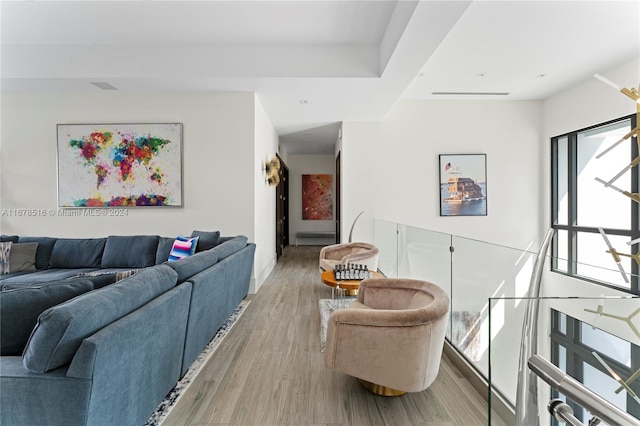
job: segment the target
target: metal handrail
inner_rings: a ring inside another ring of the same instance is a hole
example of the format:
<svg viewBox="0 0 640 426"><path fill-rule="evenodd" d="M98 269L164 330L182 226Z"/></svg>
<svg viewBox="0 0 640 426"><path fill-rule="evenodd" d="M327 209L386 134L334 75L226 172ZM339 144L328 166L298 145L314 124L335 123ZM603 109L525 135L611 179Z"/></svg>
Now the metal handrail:
<svg viewBox="0 0 640 426"><path fill-rule="evenodd" d="M528 367L539 377L546 382L553 388L557 390L584 408L597 418L610 425L619 425L640 426L640 420L623 411L602 397L587 388L582 384L542 357L538 355L534 355L528 359Z"/></svg>
<svg viewBox="0 0 640 426"><path fill-rule="evenodd" d="M548 411L554 418L560 422L568 424L574 426L583 426L582 422L574 416L574 412L570 406L560 399L554 399L549 402L547 407Z"/></svg>
<svg viewBox="0 0 640 426"><path fill-rule="evenodd" d="M539 296L540 297L541 279L547 251L555 231L550 228L546 234L536 259L530 281L526 311L522 334L518 371L518 380L516 394L516 426L538 426L540 422L537 400L537 377L526 368L527 360L537 352Z"/></svg>

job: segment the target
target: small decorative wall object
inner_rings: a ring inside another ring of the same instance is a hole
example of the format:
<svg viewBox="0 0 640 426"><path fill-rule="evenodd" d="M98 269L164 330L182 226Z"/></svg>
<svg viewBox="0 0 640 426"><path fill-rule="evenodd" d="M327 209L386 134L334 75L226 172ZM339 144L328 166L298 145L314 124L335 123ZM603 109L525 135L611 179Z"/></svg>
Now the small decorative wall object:
<svg viewBox="0 0 640 426"><path fill-rule="evenodd" d="M302 176L302 220L329 220L333 219L332 188L332 174L306 174Z"/></svg>
<svg viewBox="0 0 640 426"><path fill-rule="evenodd" d="M61 124L57 126L58 152L58 202L61 207L165 206L182 206L182 124L178 123L169 124Z"/></svg>
<svg viewBox="0 0 640 426"><path fill-rule="evenodd" d="M276 155L272 159L265 162L264 170L265 172L265 179L269 186L277 186L280 181L279 170L280 172L281 164L279 159Z"/></svg>
<svg viewBox="0 0 640 426"><path fill-rule="evenodd" d="M440 170L440 216L487 216L486 154L450 154L439 156Z"/></svg>

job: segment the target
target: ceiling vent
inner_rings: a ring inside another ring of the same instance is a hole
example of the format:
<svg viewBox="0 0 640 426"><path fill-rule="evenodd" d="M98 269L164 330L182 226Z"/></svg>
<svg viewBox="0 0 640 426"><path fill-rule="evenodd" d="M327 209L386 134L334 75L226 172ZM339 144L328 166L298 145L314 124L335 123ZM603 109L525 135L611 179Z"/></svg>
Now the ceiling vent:
<svg viewBox="0 0 640 426"><path fill-rule="evenodd" d="M505 96L510 94L507 92L432 92L432 95L451 95L474 96Z"/></svg>

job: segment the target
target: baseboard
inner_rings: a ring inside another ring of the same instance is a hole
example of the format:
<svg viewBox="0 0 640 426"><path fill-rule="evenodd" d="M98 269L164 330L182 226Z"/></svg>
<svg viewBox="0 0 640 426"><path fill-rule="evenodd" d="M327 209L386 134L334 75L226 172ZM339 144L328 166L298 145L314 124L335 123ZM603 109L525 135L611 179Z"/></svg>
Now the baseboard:
<svg viewBox="0 0 640 426"><path fill-rule="evenodd" d="M444 348L444 354L459 370L477 392L488 402L488 382L466 359L463 355L458 352L448 341L445 341ZM492 391L491 400L492 410L507 424L515 424L515 413L510 403L503 398L499 393Z"/></svg>
<svg viewBox="0 0 640 426"><path fill-rule="evenodd" d="M266 280L271 272L275 268L277 261L276 254L275 256L275 252L273 257L268 263L258 274L251 277L249 290L249 294L256 294L259 289ZM255 264L254 269L255 271Z"/></svg>

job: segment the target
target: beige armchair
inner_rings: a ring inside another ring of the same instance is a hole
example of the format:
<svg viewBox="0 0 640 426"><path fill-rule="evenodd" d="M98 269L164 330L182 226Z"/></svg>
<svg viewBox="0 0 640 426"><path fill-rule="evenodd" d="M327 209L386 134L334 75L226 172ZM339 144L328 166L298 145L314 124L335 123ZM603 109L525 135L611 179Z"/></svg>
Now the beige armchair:
<svg viewBox="0 0 640 426"><path fill-rule="evenodd" d="M372 278L361 282L357 300L352 303L349 308L335 311L329 317L324 358L325 366L358 378L364 387L377 394L389 396L422 391L431 385L438 374L449 314L449 297L439 286L428 282L408 279Z"/></svg>
<svg viewBox="0 0 640 426"><path fill-rule="evenodd" d="M332 270L338 264L345 264L349 263L366 265L370 271L376 271L378 267L379 249L372 244L363 242L351 242L326 246L321 249L319 259L319 267L321 273L327 270Z"/></svg>

